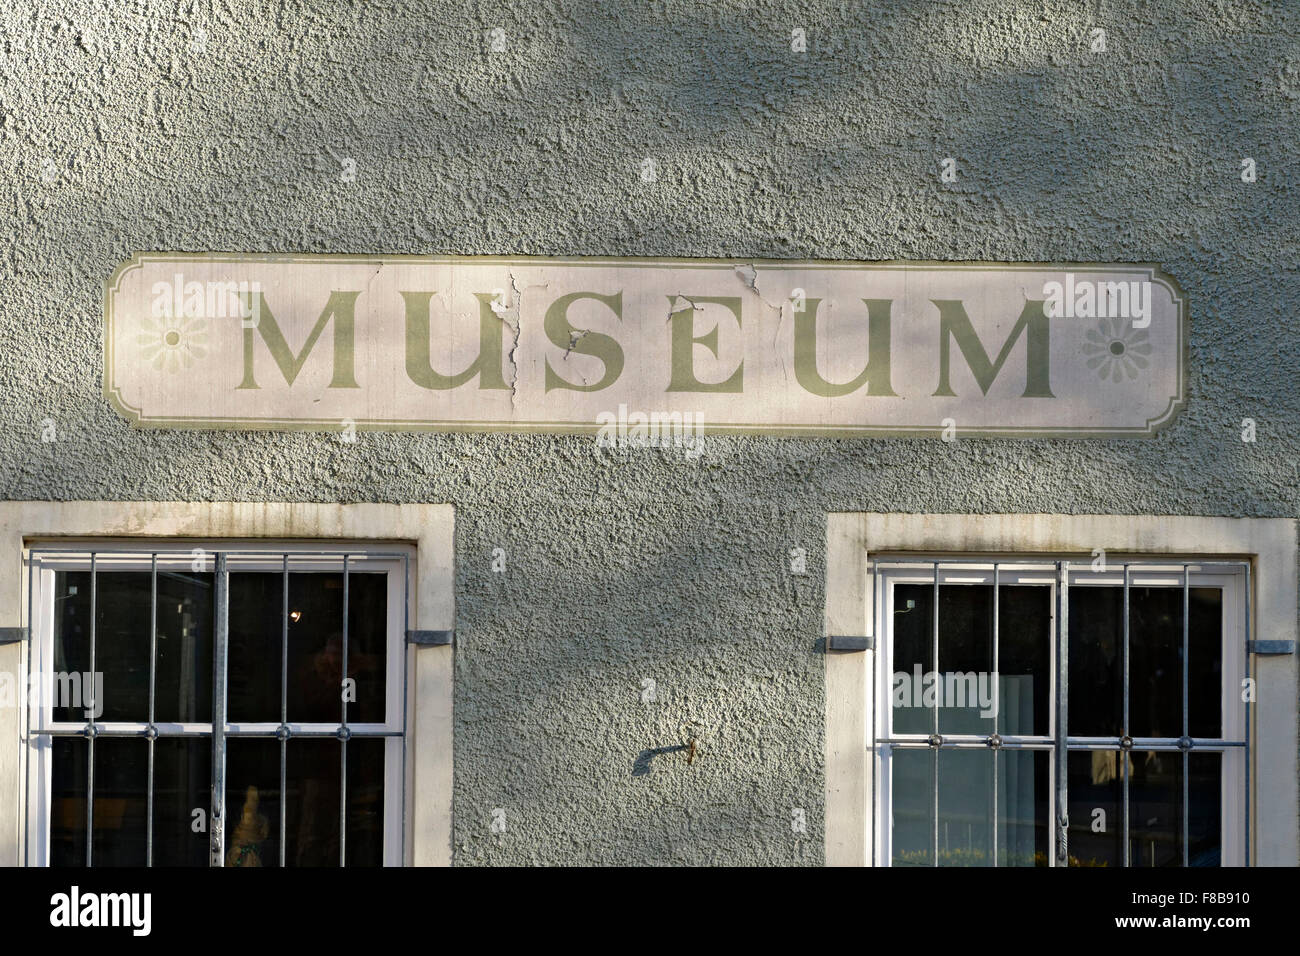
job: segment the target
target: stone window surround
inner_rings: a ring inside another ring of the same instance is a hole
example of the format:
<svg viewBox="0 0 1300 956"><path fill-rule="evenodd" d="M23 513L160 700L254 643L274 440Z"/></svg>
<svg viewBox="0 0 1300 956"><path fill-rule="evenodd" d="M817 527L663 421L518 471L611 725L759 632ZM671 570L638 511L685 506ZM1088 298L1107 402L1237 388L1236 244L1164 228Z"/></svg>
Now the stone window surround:
<svg viewBox="0 0 1300 956"><path fill-rule="evenodd" d="M98 539L127 543L134 539L229 540L232 547L252 539L339 544L403 543L413 546L413 590L408 596L411 627L421 630L454 630L454 507L444 504L321 504L317 503L78 501L72 502L0 501L0 627L25 627L27 586L26 553L30 543ZM451 865L453 652L450 646L409 647L407 661L409 688L406 849L407 865ZM24 829L23 748L19 708L0 708L0 808L12 808L0 814L0 865L20 864ZM13 674L14 686L25 679L27 642L0 645L0 671Z"/></svg>
<svg viewBox="0 0 1300 956"><path fill-rule="evenodd" d="M871 554L890 553L1001 555L1017 558L1039 555L1090 555L1100 547L1115 561L1122 555L1199 558L1246 558L1252 562L1252 640L1297 640L1297 528L1295 519L1157 516L1145 515L950 514L830 513L827 528L825 635L868 636L872 617L868 559ZM1296 653L1253 657L1257 694L1251 725L1251 861L1257 866L1295 866L1300 860L1300 675ZM826 653L825 818L824 846L827 866L870 866L872 855L871 665L874 652L842 653L831 650Z"/></svg>

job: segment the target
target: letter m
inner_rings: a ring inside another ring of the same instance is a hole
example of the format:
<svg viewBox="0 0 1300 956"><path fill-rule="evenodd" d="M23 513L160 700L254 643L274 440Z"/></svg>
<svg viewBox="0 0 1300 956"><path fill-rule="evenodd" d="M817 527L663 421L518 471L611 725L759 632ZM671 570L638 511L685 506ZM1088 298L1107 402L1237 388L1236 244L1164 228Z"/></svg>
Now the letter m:
<svg viewBox="0 0 1300 956"><path fill-rule="evenodd" d="M956 300L933 300L940 313L940 381L934 396L956 396L950 385L950 340L955 341L982 391L986 395L1022 333L1026 335L1026 384L1022 397L1055 397L1050 389L1050 355L1049 320L1043 309L1043 301L1028 301L1017 322L1010 332L995 361L990 360L961 302Z"/></svg>
<svg viewBox="0 0 1300 956"><path fill-rule="evenodd" d="M246 325L243 330L244 374L239 389L259 389L254 374L254 331L259 332L267 348L288 385L292 385L329 320L334 318L333 353L333 373L329 388L358 388L354 367L355 325L355 304L360 292L334 291L299 353L293 353L266 302L264 293L256 293L261 297L259 319L254 328Z"/></svg>
<svg viewBox="0 0 1300 956"><path fill-rule="evenodd" d="M104 893L101 897L102 902L101 919L101 925L115 927L131 925L132 904L130 895L126 893Z"/></svg>

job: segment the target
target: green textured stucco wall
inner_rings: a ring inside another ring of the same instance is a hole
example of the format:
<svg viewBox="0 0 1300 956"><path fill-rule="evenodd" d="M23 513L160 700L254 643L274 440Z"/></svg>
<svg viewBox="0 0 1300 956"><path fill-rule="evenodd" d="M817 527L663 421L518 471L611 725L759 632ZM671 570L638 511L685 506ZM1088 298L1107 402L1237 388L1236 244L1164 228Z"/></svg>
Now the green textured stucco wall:
<svg viewBox="0 0 1300 956"><path fill-rule="evenodd" d="M823 557L827 511L1156 513L1290 517L1297 513L1300 250L1300 4L1281 2L756 2L492 3L364 2L15 3L0 11L0 498L448 502L456 506L455 863L819 863L823 858ZM1190 407L1157 439L1120 441L840 440L713 438L699 460L660 450L598 454L590 437L362 433L352 446L330 434L133 431L101 398L103 281L135 251L224 251L1156 262L1188 293ZM642 752L681 744L687 721L704 733L697 760ZM791 575L786 553L807 549L807 575ZM938 181L943 157L958 160L957 183ZM1090 52L1090 28L1106 29L1107 53ZM1244 417L1258 421L1257 443L1239 440ZM790 51L792 28L807 30L807 53ZM490 832L492 809L507 810L507 832ZM807 811L807 834L791 833L794 807ZM494 547L507 552L506 574L490 572ZM1244 156L1258 163L1256 183L1239 178ZM492 28L505 30L506 52L489 52ZM658 181L641 181L644 158L657 161ZM655 680L656 701L642 703L643 679ZM346 158L356 160L355 182L339 177Z"/></svg>

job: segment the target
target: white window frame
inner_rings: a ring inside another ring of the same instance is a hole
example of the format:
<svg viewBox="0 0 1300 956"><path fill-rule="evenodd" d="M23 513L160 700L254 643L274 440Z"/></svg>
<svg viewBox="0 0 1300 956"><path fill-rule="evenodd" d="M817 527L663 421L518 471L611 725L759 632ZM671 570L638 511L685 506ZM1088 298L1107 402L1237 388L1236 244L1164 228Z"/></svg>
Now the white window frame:
<svg viewBox="0 0 1300 956"><path fill-rule="evenodd" d="M1297 636L1297 537L1295 520L1125 515L931 515L835 513L828 516L825 635L877 637L870 564L879 555L990 556L1013 562L1063 555L1086 566L1101 549L1112 563L1129 557L1198 562L1243 560L1250 564L1251 632L1238 639L1294 644ZM873 760L876 744L873 722L878 693L871 680L878 649L845 653L830 649L826 652L825 847L827 865L871 865L878 855L873 807L882 782ZM1297 689L1300 684L1295 653L1249 655L1256 696L1250 716L1250 864L1295 866L1300 860L1300 776Z"/></svg>
<svg viewBox="0 0 1300 956"><path fill-rule="evenodd" d="M1060 555L1047 562L1039 557L1006 556L984 563L965 564L978 559L962 555L963 564L942 564L954 555L879 555L878 611L872 632L880 637L876 652L873 725L879 738L924 740L928 735L895 733L892 728L891 681L894 671L892 629L894 588L900 584L933 585L937 573L939 585L995 585L994 562L999 586L1031 584L1046 588L1050 596L1048 616L1051 635L1048 658L1048 727L1035 736L1054 741L1057 733L1057 616L1059 581L1055 562L1073 557L1077 566L1070 569L1070 587L1125 586L1124 562L1131 560L1129 587L1156 586L1182 590L1183 581L1181 565L1145 564L1137 556L1107 555L1107 571L1091 571L1090 557ZM1244 707L1236 704L1244 675L1244 618L1245 569L1190 565L1188 586L1220 588L1223 594L1220 648L1220 699L1223 703L1220 739L1234 742L1245 739ZM1246 754L1243 748L1224 748L1220 786L1221 856L1224 866L1245 865ZM873 749L880 781L873 821L875 832L873 866L889 866L892 858L892 748L883 744ZM1054 750L1044 750L1049 756L1049 807L1046 821L1049 834L1049 865L1057 866L1054 846L1058 768ZM935 571L931 562L940 562Z"/></svg>
<svg viewBox="0 0 1300 956"><path fill-rule="evenodd" d="M50 811L52 795L53 739L50 732L77 733L85 730L86 722L55 721L53 715L54 576L61 571L91 571L90 553L94 551L96 573L128 571L149 574L154 568L149 552L157 553L158 570L192 569L194 548L199 550L202 570L213 573L216 552L230 553L228 573L255 572L283 573L285 555L289 555L289 574L343 571L342 554L324 555L336 547L321 548L307 542L243 543L215 540L189 542L111 540L51 548L29 547L35 572L29 576L32 614L29 673L41 678L40 694L30 702L27 727L28 827L25 865L50 866ZM382 732L401 735L385 737L383 866L399 866L403 860L403 838L406 606L407 567L414 549L367 545L347 548L349 573L372 572L384 573L387 596L385 694L385 720L377 722L348 721L348 729L357 734ZM210 746L214 724L209 721L179 723L153 722L160 734L201 733ZM280 722L225 722L227 739L243 734L275 734ZM97 733L143 732L148 721L94 721ZM292 736L335 729L339 723L287 721ZM226 806L227 828L239 805ZM279 660L267 663L278 670ZM279 607L266 610L278 615Z"/></svg>
<svg viewBox="0 0 1300 956"><path fill-rule="evenodd" d="M75 502L0 502L0 629L0 679L7 678L15 688L27 673L31 639L8 640L29 630L27 554L30 546L78 546L110 541L220 542L245 550L255 543L299 541L311 549L361 550L368 547L413 546L406 610L410 628L423 632L454 632L454 507L443 504L338 504L245 502ZM451 862L452 807L453 645L407 645L402 656L407 684L404 864L421 866L448 866ZM21 866L27 849L27 794L25 786L25 708L0 706L0 865Z"/></svg>

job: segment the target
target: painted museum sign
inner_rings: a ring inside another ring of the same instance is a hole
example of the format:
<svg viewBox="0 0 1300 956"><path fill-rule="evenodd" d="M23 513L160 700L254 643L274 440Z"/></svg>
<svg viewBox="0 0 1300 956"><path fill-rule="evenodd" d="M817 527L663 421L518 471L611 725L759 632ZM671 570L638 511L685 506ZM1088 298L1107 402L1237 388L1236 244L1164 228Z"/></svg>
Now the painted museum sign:
<svg viewBox="0 0 1300 956"><path fill-rule="evenodd" d="M143 254L118 269L107 285L104 392L115 408L139 426L173 428L492 430L595 433L616 417L665 422L687 416L704 431L843 436L940 434L1018 436L1148 436L1173 420L1185 402L1186 309L1177 284L1151 266L770 261Z"/></svg>

